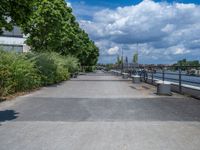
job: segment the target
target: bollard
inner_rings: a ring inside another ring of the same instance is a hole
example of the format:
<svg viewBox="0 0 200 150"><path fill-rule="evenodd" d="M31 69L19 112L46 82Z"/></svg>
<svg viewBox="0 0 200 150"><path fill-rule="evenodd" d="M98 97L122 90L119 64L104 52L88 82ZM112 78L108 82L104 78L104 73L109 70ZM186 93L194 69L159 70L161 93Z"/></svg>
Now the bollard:
<svg viewBox="0 0 200 150"><path fill-rule="evenodd" d="M136 75L132 75L131 78L132 78L132 82L135 83L140 83L140 76Z"/></svg>
<svg viewBox="0 0 200 150"><path fill-rule="evenodd" d="M127 79L128 77L128 73L122 73L122 77L123 79Z"/></svg>
<svg viewBox="0 0 200 150"><path fill-rule="evenodd" d="M160 95L172 95L171 90L171 83L169 82L163 81L165 82L161 81L158 81L156 82L157 86L157 94Z"/></svg>

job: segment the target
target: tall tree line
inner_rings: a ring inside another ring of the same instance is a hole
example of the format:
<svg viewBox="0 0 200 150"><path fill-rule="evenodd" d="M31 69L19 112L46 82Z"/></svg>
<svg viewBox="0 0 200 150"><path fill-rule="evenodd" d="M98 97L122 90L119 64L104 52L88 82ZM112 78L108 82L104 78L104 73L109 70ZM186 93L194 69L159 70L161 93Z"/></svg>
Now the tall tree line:
<svg viewBox="0 0 200 150"><path fill-rule="evenodd" d="M57 52L63 55L72 55L77 57L82 65L87 66L91 66L96 64L98 59L99 54L99 50L94 43L89 37L87 33L82 29L80 27L75 17L72 13L72 8L68 7L65 0L34 0L30 1L24 0L1 0L0 11L0 33L3 29L7 30L11 30L14 25L20 26L23 32L28 35L26 43L30 46L32 51L38 52L53 51Z"/></svg>

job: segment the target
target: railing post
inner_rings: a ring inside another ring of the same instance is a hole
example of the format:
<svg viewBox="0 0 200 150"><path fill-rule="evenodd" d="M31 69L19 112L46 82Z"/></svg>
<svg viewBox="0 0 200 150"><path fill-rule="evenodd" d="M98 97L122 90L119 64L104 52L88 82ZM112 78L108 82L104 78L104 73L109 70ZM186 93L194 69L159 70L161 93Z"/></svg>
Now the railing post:
<svg viewBox="0 0 200 150"><path fill-rule="evenodd" d="M122 75L124 67L123 64L123 63L122 61L121 68L121 75Z"/></svg>
<svg viewBox="0 0 200 150"><path fill-rule="evenodd" d="M179 69L179 92L182 93L182 73L180 72L182 72L180 67Z"/></svg>
<svg viewBox="0 0 200 150"><path fill-rule="evenodd" d="M162 72L162 79L164 83L165 80L165 72L163 67Z"/></svg>

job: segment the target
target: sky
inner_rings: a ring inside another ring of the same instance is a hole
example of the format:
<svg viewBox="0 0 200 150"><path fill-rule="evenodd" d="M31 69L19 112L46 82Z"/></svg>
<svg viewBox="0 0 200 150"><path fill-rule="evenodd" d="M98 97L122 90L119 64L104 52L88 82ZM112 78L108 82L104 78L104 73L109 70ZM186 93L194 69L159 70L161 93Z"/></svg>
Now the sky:
<svg viewBox="0 0 200 150"><path fill-rule="evenodd" d="M200 0L123 0L67 0L68 4L73 8L73 12L82 28L88 33L90 37L100 49L99 63L115 63L116 61L117 55L121 55L123 50L124 57L128 57L129 62L131 62L134 53L138 50L139 54L139 63L148 64L171 64L185 58L189 60L200 60Z"/></svg>

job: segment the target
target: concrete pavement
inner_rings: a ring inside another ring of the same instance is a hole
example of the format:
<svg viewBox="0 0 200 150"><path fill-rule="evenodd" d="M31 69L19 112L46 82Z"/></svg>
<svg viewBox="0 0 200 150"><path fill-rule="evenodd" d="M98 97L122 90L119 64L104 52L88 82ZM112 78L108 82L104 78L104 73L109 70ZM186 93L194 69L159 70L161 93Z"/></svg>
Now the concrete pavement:
<svg viewBox="0 0 200 150"><path fill-rule="evenodd" d="M155 93L155 88L147 84L134 85L129 81L110 75L99 72L80 76L76 79L71 80L58 85L47 87L28 95L19 97L14 100L6 102L0 104L0 150L19 150L23 149L32 150L56 150L54 149L63 150L126 150L199 150L200 144L200 101L175 94L173 97L163 96L157 96Z"/></svg>

